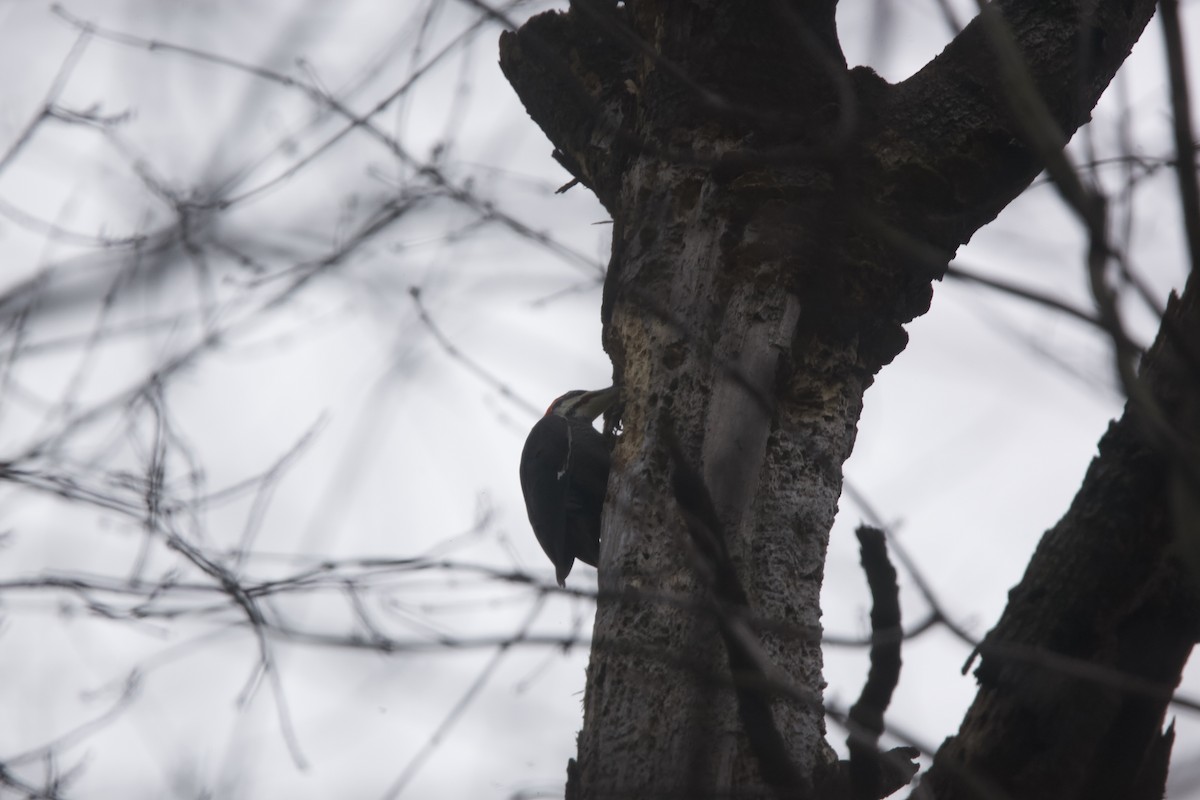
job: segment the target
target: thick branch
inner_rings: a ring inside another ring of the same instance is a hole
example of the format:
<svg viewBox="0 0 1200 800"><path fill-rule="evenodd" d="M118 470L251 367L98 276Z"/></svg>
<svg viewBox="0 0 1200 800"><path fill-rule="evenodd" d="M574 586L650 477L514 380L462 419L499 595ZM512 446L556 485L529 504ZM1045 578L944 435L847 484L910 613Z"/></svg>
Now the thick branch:
<svg viewBox="0 0 1200 800"><path fill-rule="evenodd" d="M881 154L880 166L893 176L888 206L908 210L896 222L913 236L948 250L966 242L973 233L996 216L1045 166L1047 148L1061 148L1083 123L1150 20L1155 8L1154 0L1100 0L1086 3L1069 0L1003 0L987 6L935 59L909 79L897 85L882 116L875 151Z"/></svg>
<svg viewBox="0 0 1200 800"><path fill-rule="evenodd" d="M1161 333L1142 364L1141 380L1179 437L1171 449L1156 448L1156 430L1144 424L1136 404L1130 404L1121 420L1110 427L1069 511L1044 537L1000 621L980 646L979 693L960 730L941 749L926 783L938 799L974 797L970 781L980 779L1015 798L1161 798L1170 739L1161 733L1166 707L1200 629L1194 573L1177 561L1180 552L1194 546L1197 523L1177 498L1195 496L1195 443L1200 440L1200 379L1191 356L1200 350L1200 280L1193 276L1181 297L1170 302Z"/></svg>

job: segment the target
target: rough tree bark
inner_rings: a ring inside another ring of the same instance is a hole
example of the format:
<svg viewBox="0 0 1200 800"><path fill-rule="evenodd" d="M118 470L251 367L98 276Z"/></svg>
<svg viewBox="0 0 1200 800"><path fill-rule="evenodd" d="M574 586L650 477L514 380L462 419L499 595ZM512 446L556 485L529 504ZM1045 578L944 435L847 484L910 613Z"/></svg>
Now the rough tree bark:
<svg viewBox="0 0 1200 800"><path fill-rule="evenodd" d="M1162 797L1173 735L1161 732L1167 706L1200 629L1195 592L1197 567L1176 556L1197 544L1200 521L1195 509L1200 463L1195 445L1200 439L1200 287L1194 273L1180 298L1170 301L1159 337L1143 361L1141 379L1153 403L1149 409L1131 400L1122 418L1110 426L1068 512L1042 539L1022 581L1012 590L1003 617L980 645L979 692L957 735L945 741L923 788L928 797L946 798L991 796L1065 800L1148 800Z"/></svg>
<svg viewBox="0 0 1200 800"><path fill-rule="evenodd" d="M1082 124L1154 12L1153 0L1003 0L990 6L917 75L893 86L865 68L848 69L837 38L832 0L729 2L575 0L566 12L542 14L501 38L501 66L530 113L555 145L555 156L612 214L615 235L602 309L604 341L625 394L603 529L599 601L572 798L820 795L820 771L834 759L824 737L818 598L826 547L866 388L907 342L901 325L927 310L932 287L956 249L1031 183L1046 157ZM671 487L667 442L674 439L705 479L753 617L787 625L759 627L761 652L795 691L791 702L774 702L774 719L803 785L774 787L743 730L710 600L705 562L695 555ZM954 754L985 774L993 762ZM945 798L968 795L947 780Z"/></svg>

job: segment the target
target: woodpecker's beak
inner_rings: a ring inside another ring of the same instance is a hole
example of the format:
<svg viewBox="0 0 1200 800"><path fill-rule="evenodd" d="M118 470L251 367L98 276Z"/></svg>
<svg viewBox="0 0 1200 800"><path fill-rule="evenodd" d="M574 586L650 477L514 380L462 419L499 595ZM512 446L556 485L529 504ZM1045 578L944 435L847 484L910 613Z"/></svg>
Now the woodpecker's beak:
<svg viewBox="0 0 1200 800"><path fill-rule="evenodd" d="M591 391L579 396L573 405L572 416L585 418L591 421L595 419L606 411L615 403L619 396L619 387L611 386L606 389Z"/></svg>

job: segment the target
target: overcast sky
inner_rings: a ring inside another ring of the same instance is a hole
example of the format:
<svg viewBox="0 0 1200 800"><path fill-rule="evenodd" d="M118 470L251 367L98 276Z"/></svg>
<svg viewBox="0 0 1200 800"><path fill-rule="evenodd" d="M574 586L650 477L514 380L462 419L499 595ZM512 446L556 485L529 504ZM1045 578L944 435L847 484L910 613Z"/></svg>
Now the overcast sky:
<svg viewBox="0 0 1200 800"><path fill-rule="evenodd" d="M31 472L24 484L0 484L1 581L71 576L118 585L134 576L164 586L207 579L179 548L193 545L245 579L279 578L316 568L312 585L269 602L270 614L311 635L382 634L413 647L395 652L273 640L268 676L259 675L260 645L219 593L170 591L145 619L129 619L136 597L46 589L0 590L0 763L33 752L91 719L101 723L63 741L55 767L79 772L64 797L326 797L489 798L559 796L580 721L587 647L490 646L523 630L534 639L591 635L591 602L534 591L475 569L524 570L548 584L553 572L528 527L516 474L521 444L536 415L561 392L608 385L612 368L600 345L600 286L611 232L606 213L582 186L554 194L569 178L497 69L498 25L456 0L353 2L68 0L57 15L46 2L0 1L0 275L0 462L18 458ZM970 284L938 284L931 312L908 326L911 343L870 389L847 479L895 534L956 620L979 637L994 623L1042 532L1061 516L1121 399L1105 337L1062 315ZM1090 308L1080 227L1041 181L959 252L959 264ZM1070 151L1078 163L1120 154L1122 129L1149 164L1170 154L1160 29L1155 21ZM842 1L838 21L847 58L899 81L937 53L952 35L933 0ZM929 747L953 733L974 693L966 646L939 630L910 642L890 721ZM1185 274L1170 171L1147 168L1132 196L1113 196L1115 228L1129 232L1131 262L1159 304ZM823 598L827 632L864 634L869 603L851 532L869 512L844 495L834 532ZM1171 797L1200 797L1200 733L1194 715L1180 711ZM425 557L454 561L455 569L377 572L369 562L339 562L363 591L319 582L322 562ZM851 703L867 668L864 651L827 649L829 699ZM374 130L355 128L321 96L363 115L408 82L413 86L372 117ZM1124 308L1140 342L1153 336L1154 315L1131 298ZM147 511L144 479L158 466L170 507ZM916 621L927 608L902 572L905 618ZM594 571L577 564L568 586L594 589ZM1097 175L1114 192L1128 177L1114 165ZM45 763L16 764L24 781L40 782ZM163 242L186 207L188 237ZM146 533L150 512L181 538ZM522 4L510 13L518 21L550 4ZM1184 8L1188 30L1200 31L1194 2ZM440 641L475 642L450 653ZM964 21L974 4L954 3Z"/></svg>

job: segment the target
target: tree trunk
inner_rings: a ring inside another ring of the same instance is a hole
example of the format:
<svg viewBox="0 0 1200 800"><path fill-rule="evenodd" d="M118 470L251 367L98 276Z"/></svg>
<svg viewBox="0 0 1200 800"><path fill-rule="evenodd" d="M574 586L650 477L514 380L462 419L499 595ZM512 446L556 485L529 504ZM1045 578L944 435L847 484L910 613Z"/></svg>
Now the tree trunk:
<svg viewBox="0 0 1200 800"><path fill-rule="evenodd" d="M603 301L604 338L624 400L604 520L598 608L572 797L748 797L810 794L833 757L824 737L818 603L825 551L866 387L907 342L901 325L928 308L932 285L956 249L1030 183L1050 142L1058 146L1082 123L1151 15L1153 2L1106 0L1088 5L1039 0L999 3L1004 19L978 19L918 75L893 87L865 68L847 69L835 34L833 2L684 3L631 0L623 4L577 1L568 12L543 14L501 39L501 66L529 111L556 146L555 157L598 196L614 218L613 252ZM719 609L714 610L710 561L694 547L672 486L669 442L677 440L684 458L703 476L753 619L772 622L755 633L774 686L788 685L791 699L772 698L773 720L800 785L782 787L750 744L731 678ZM1025 58L1026 69L1002 68L1004 40ZM1025 88L1040 90L1042 105L1029 112ZM1081 62L1079 41L1098 43Z"/></svg>

